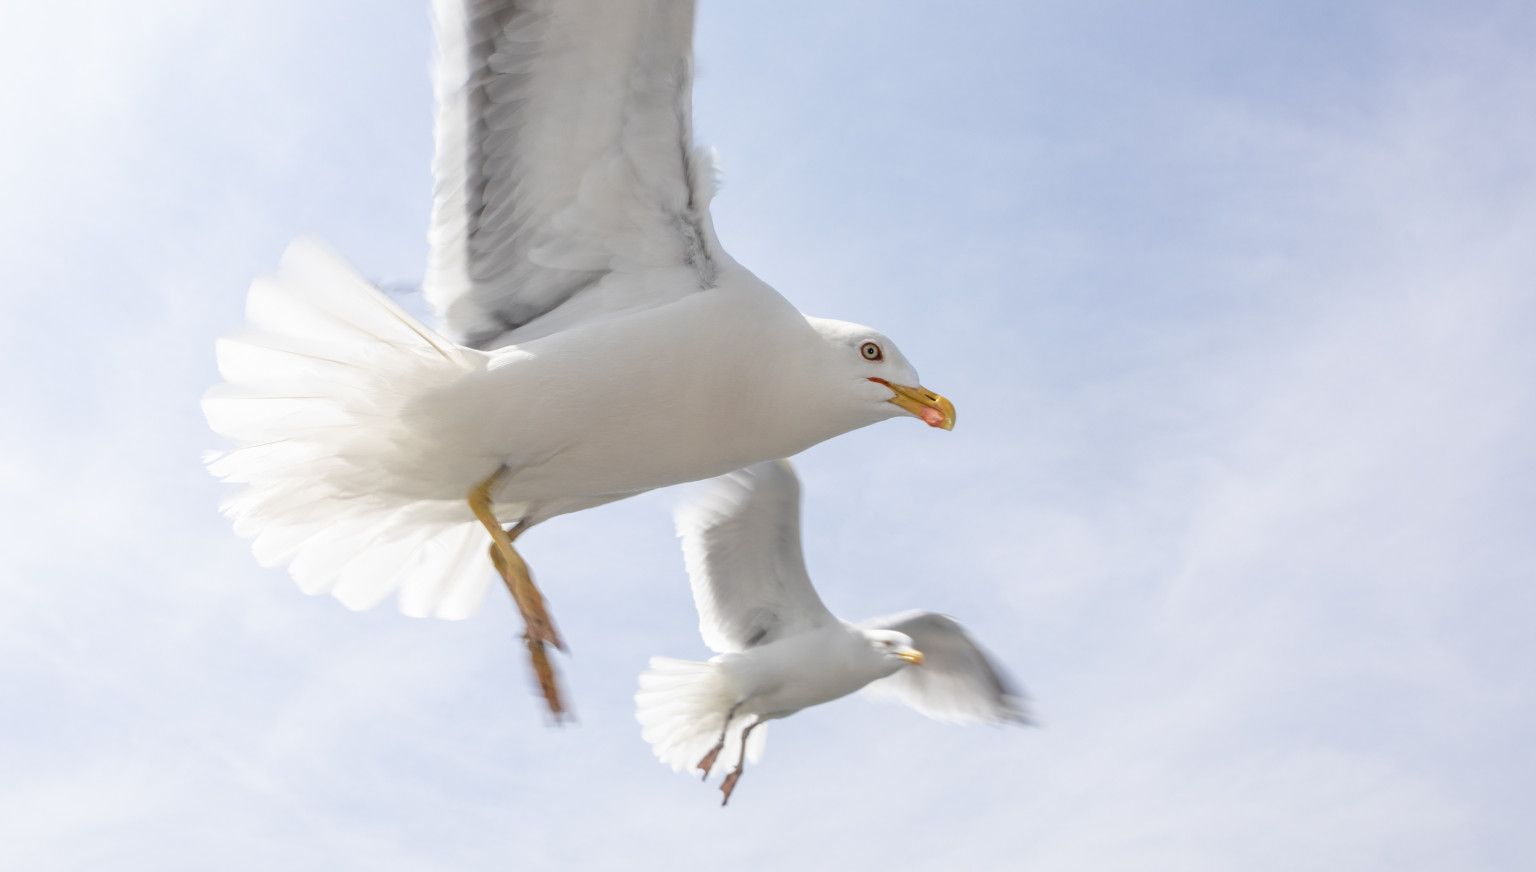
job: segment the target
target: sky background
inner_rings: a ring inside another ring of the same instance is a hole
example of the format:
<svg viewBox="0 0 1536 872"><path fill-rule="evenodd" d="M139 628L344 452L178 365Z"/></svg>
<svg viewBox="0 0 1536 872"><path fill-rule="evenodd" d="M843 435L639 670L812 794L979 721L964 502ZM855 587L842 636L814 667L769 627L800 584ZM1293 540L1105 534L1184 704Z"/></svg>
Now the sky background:
<svg viewBox="0 0 1536 872"><path fill-rule="evenodd" d="M714 210L724 245L806 311L878 325L960 409L953 434L898 420L839 438L804 455L807 558L827 603L849 619L923 606L957 615L1030 690L1040 729L960 729L852 698L770 726L767 754L722 812L717 793L654 762L631 716L634 680L650 654L704 657L670 520L676 489L555 520L521 541L575 655L562 665L581 723L549 729L530 691L512 604L494 595L470 621L433 623L302 596L281 570L261 570L216 510L222 488L200 468L199 452L216 446L196 402L216 377L211 342L239 325L245 289L297 234L318 234L379 281L415 281L423 270L430 189L429 21L425 2L55 0L8 6L0 40L0 518L0 868L57 870L792 869L1284 870L1525 869L1536 860L1536 691L1536 6L1526 2L834 2L704 3L698 27L697 133L719 150L726 180Z"/></svg>

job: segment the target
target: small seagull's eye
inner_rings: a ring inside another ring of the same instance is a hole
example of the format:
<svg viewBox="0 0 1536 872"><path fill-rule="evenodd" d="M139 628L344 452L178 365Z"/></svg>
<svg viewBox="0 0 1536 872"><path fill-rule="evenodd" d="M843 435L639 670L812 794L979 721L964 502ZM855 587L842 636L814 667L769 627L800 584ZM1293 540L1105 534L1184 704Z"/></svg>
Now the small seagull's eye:
<svg viewBox="0 0 1536 872"><path fill-rule="evenodd" d="M870 361L879 361L883 359L883 352L880 346L874 342L864 342L860 347L860 352L863 358Z"/></svg>

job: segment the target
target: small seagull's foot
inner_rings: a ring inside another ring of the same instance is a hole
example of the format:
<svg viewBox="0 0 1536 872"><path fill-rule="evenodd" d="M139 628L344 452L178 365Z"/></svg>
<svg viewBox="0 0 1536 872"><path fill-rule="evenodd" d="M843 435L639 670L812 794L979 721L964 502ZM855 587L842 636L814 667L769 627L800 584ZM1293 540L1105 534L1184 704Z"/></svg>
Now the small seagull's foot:
<svg viewBox="0 0 1536 872"><path fill-rule="evenodd" d="M742 701L737 701L726 714L719 738L716 743L697 764L697 768L702 770L701 780L707 780L725 744L730 724L735 717L737 710L742 706Z"/></svg>
<svg viewBox="0 0 1536 872"><path fill-rule="evenodd" d="M727 775L720 785L720 789L723 795L721 805L722 807L726 806L737 784L743 773L743 767L739 765L734 768Z"/></svg>
<svg viewBox="0 0 1536 872"><path fill-rule="evenodd" d="M709 750L700 760L695 766L702 771L701 780L707 780L716 761L724 746L723 739Z"/></svg>
<svg viewBox="0 0 1536 872"><path fill-rule="evenodd" d="M740 740L740 753L737 764L727 775L720 786L723 795L721 804L723 808L728 803L737 783L743 774L748 755L748 741L752 732L764 722L761 715L743 729ZM736 712L733 706L732 715ZM728 727L730 718L726 720Z"/></svg>

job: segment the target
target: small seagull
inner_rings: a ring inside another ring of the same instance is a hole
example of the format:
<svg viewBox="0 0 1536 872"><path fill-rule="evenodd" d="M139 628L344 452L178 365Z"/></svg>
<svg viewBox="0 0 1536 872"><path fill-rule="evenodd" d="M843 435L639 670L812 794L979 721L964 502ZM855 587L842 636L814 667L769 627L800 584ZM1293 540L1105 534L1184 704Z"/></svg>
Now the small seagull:
<svg viewBox="0 0 1536 872"><path fill-rule="evenodd" d="M747 759L756 762L762 753L765 723L864 689L869 696L897 699L933 719L960 724L1031 723L1022 694L954 619L934 612L911 611L854 624L835 617L819 599L806 570L800 541L799 482L789 462L777 460L757 464L717 478L709 491L677 512L677 525L705 644L720 654L704 663L655 656L640 678L636 713L643 735L659 759L677 771L693 768L705 779L718 768L730 766L720 786L725 806L739 781Z"/></svg>

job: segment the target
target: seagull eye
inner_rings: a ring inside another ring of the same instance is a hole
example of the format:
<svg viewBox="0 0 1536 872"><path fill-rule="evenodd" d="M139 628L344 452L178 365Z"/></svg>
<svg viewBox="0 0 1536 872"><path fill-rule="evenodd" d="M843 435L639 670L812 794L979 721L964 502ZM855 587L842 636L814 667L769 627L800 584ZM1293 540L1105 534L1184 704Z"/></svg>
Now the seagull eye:
<svg viewBox="0 0 1536 872"><path fill-rule="evenodd" d="M864 342L860 347L861 356L865 359L871 361L878 361L883 360L883 352L880 346L874 342Z"/></svg>

